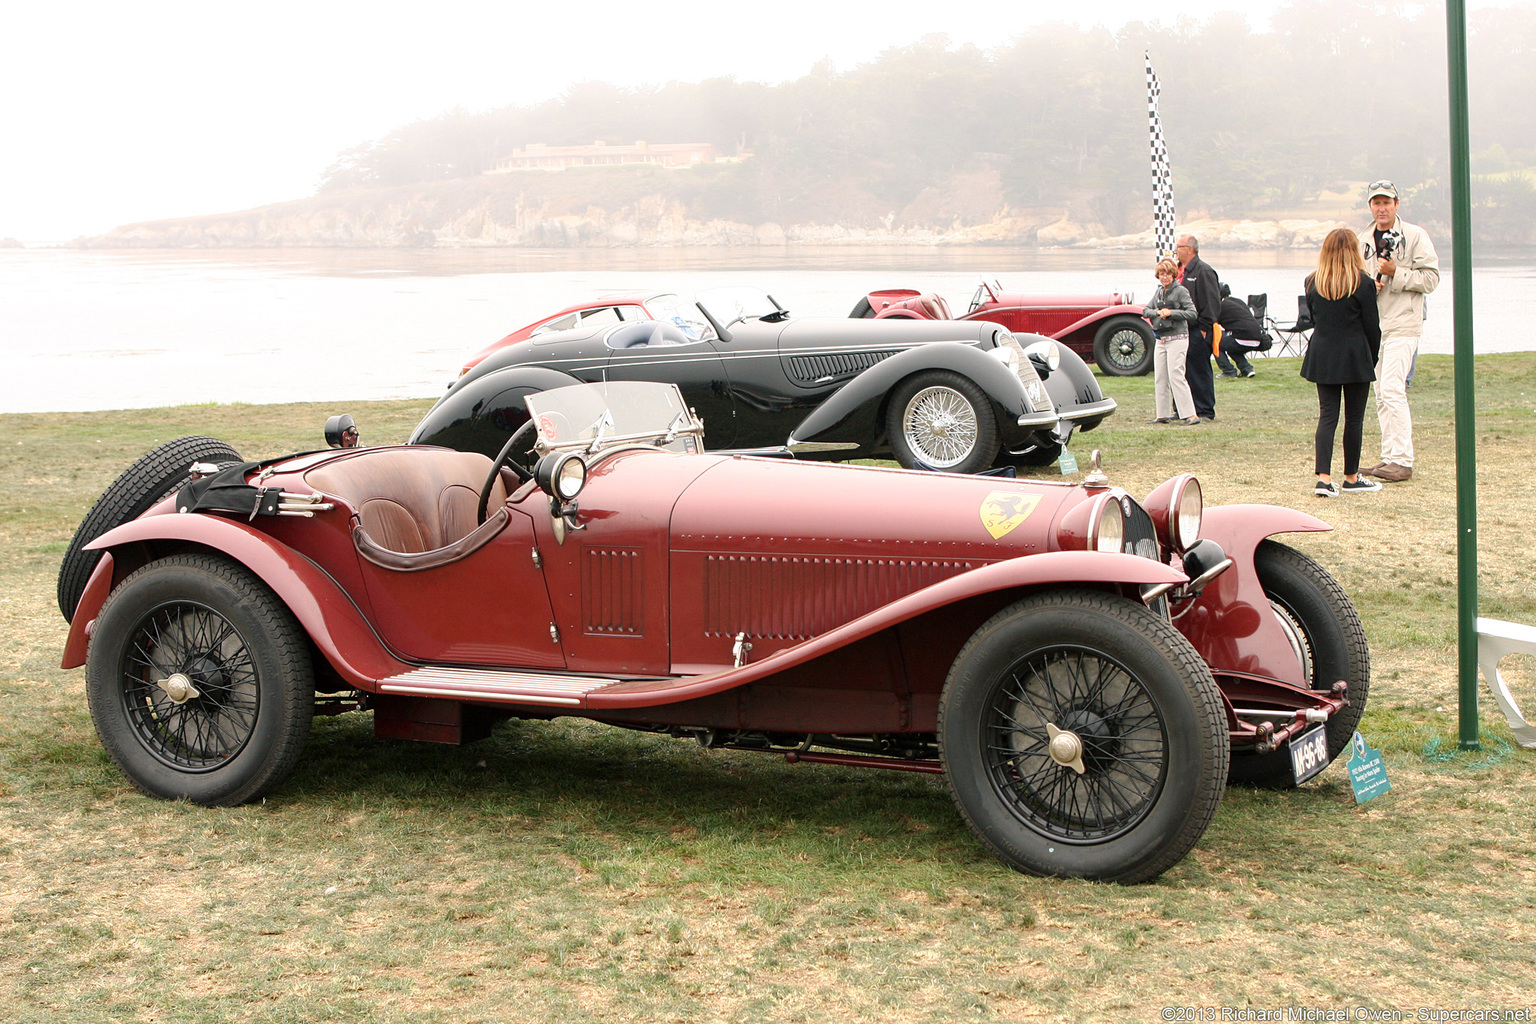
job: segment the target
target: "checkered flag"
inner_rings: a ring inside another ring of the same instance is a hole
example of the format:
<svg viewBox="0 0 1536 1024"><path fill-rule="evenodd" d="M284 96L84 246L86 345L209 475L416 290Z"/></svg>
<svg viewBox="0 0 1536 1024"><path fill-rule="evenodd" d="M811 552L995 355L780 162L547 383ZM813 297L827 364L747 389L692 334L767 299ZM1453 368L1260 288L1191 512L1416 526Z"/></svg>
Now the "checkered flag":
<svg viewBox="0 0 1536 1024"><path fill-rule="evenodd" d="M1175 211L1171 172L1159 111L1160 84L1151 64L1149 51L1146 55L1146 70L1155 237L1157 255L1173 254L1175 245Z"/></svg>

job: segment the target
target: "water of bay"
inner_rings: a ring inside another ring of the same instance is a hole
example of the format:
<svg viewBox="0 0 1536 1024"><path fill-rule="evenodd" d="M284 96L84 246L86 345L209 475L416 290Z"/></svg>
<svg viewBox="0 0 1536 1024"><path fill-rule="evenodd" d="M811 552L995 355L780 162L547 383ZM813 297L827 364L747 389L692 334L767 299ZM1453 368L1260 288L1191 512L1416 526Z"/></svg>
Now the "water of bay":
<svg viewBox="0 0 1536 1024"><path fill-rule="evenodd" d="M576 251L438 250L84 251L60 249L0 250L0 412L78 411L218 402L346 401L436 396L448 384L467 355L518 327L568 304L613 291L675 291L685 295L706 287L753 284L767 290L796 315L844 317L865 293L880 288L909 287L938 292L963 311L982 276L1030 294L1103 294L1129 291L1145 301L1155 285L1144 253L940 248L851 247L807 249L671 249ZM1473 270L1475 350L1480 353L1536 350L1536 265L1529 254L1479 262ZM1266 292L1277 319L1293 319L1301 282L1315 255L1303 252L1211 251L1205 256L1239 296ZM1425 326L1424 352L1452 350L1452 293L1448 261Z"/></svg>

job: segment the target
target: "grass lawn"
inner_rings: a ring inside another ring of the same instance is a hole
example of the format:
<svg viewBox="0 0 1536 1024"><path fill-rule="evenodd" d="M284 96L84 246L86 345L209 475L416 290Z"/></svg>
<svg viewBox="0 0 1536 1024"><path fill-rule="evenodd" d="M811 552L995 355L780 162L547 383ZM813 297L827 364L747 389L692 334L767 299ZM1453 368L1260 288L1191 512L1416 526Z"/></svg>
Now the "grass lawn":
<svg viewBox="0 0 1536 1024"><path fill-rule="evenodd" d="M1301 507L1334 523L1335 531L1287 538L1336 574L1363 614L1375 673L1362 733L1385 754L1392 792L1358 807L1341 764L1289 794L1230 788L1212 826L1190 856L1154 883L1133 888L1027 878L1001 867L966 830L937 777L808 765L573 722L503 724L489 740L456 749L374 739L368 715L321 718L291 778L259 805L213 810L143 798L116 773L93 734L80 670L57 669L66 630L53 596L58 562L79 519L120 470L156 443L194 432L221 437L250 458L317 446L326 414L353 411L369 444L402 440L430 402L194 407L90 414L0 415L0 1019L16 1022L562 1021L1221 1020L1222 1007L1398 1010L1530 1007L1536 978L1536 752L1519 748L1484 690L1481 751L1457 749L1455 472L1450 357L1428 356L1411 391L1419 456L1413 481L1330 501L1311 496L1315 394L1293 359L1257 360L1258 378L1218 382L1218 421L1195 429L1152 426L1151 379L1103 380L1121 408L1102 428L1073 441L1081 465L1098 446L1109 478L1139 496L1176 471L1198 473L1209 504L1258 501ZM1536 355L1482 356L1476 375L1481 614L1535 624ZM1532 658L1505 662L1528 711L1536 713ZM1365 461L1372 464L1379 435L1368 415Z"/></svg>

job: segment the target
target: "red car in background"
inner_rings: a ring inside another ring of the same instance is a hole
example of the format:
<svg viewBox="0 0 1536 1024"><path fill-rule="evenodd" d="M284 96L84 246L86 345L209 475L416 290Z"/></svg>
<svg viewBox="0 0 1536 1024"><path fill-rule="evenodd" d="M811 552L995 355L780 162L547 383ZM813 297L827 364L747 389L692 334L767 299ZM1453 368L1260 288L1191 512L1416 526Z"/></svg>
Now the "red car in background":
<svg viewBox="0 0 1536 1024"><path fill-rule="evenodd" d="M999 282L982 280L965 314L955 318L943 297L910 289L895 289L872 292L860 301L849 315L855 318L892 318L985 320L1000 324L1015 334L1038 334L1060 341L1086 360L1096 361L1103 373L1115 376L1141 376L1152 371L1154 333L1130 294L1033 296L1004 291Z"/></svg>
<svg viewBox="0 0 1536 1024"><path fill-rule="evenodd" d="M460 374L467 372L493 352L518 342L547 333L580 327L596 327L606 324L641 321L657 321L676 325L696 339L701 337L706 325L699 322L697 310L674 293L630 292L609 294L568 306L554 314L533 322L486 346L471 356L461 368Z"/></svg>

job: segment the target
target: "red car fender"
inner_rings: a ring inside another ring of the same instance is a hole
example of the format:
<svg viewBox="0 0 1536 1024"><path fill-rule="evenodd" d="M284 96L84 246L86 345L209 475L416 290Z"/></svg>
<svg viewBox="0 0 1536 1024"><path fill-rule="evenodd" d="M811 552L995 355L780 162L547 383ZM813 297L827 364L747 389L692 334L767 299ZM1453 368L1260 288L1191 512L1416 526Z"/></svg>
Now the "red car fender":
<svg viewBox="0 0 1536 1024"><path fill-rule="evenodd" d="M135 543L175 542L208 548L237 562L259 577L293 613L302 627L348 684L372 691L378 679L398 675L415 667L391 656L346 593L317 565L270 537L233 520L205 515L164 514L147 516L114 528L86 547L108 552L89 581L73 617L63 667L68 669L85 663L86 639L110 591L115 561L113 551Z"/></svg>
<svg viewBox="0 0 1536 1024"><path fill-rule="evenodd" d="M1202 517L1201 536L1218 542L1234 565L1208 585L1193 606L1174 622L1217 674L1227 671L1267 677L1305 688L1310 681L1302 679L1298 663L1257 576L1254 558L1259 542L1278 533L1331 531L1332 526L1308 513L1273 505L1239 504L1207 508Z"/></svg>
<svg viewBox="0 0 1536 1024"><path fill-rule="evenodd" d="M643 707L694 699L759 681L933 610L969 598L1005 589L1063 584L1077 585L1137 585L1185 582L1186 575L1157 561L1132 555L1081 551L1059 551L1023 556L987 565L921 589L794 647L783 650L741 668L705 673L691 683L679 685L673 680L624 684L589 693L586 706L593 709Z"/></svg>
<svg viewBox="0 0 1536 1024"><path fill-rule="evenodd" d="M1072 334L1088 329L1108 318L1115 316L1128 315L1143 319L1144 307L1129 305L1115 305L1098 310L1051 335L1055 340L1061 340Z"/></svg>

